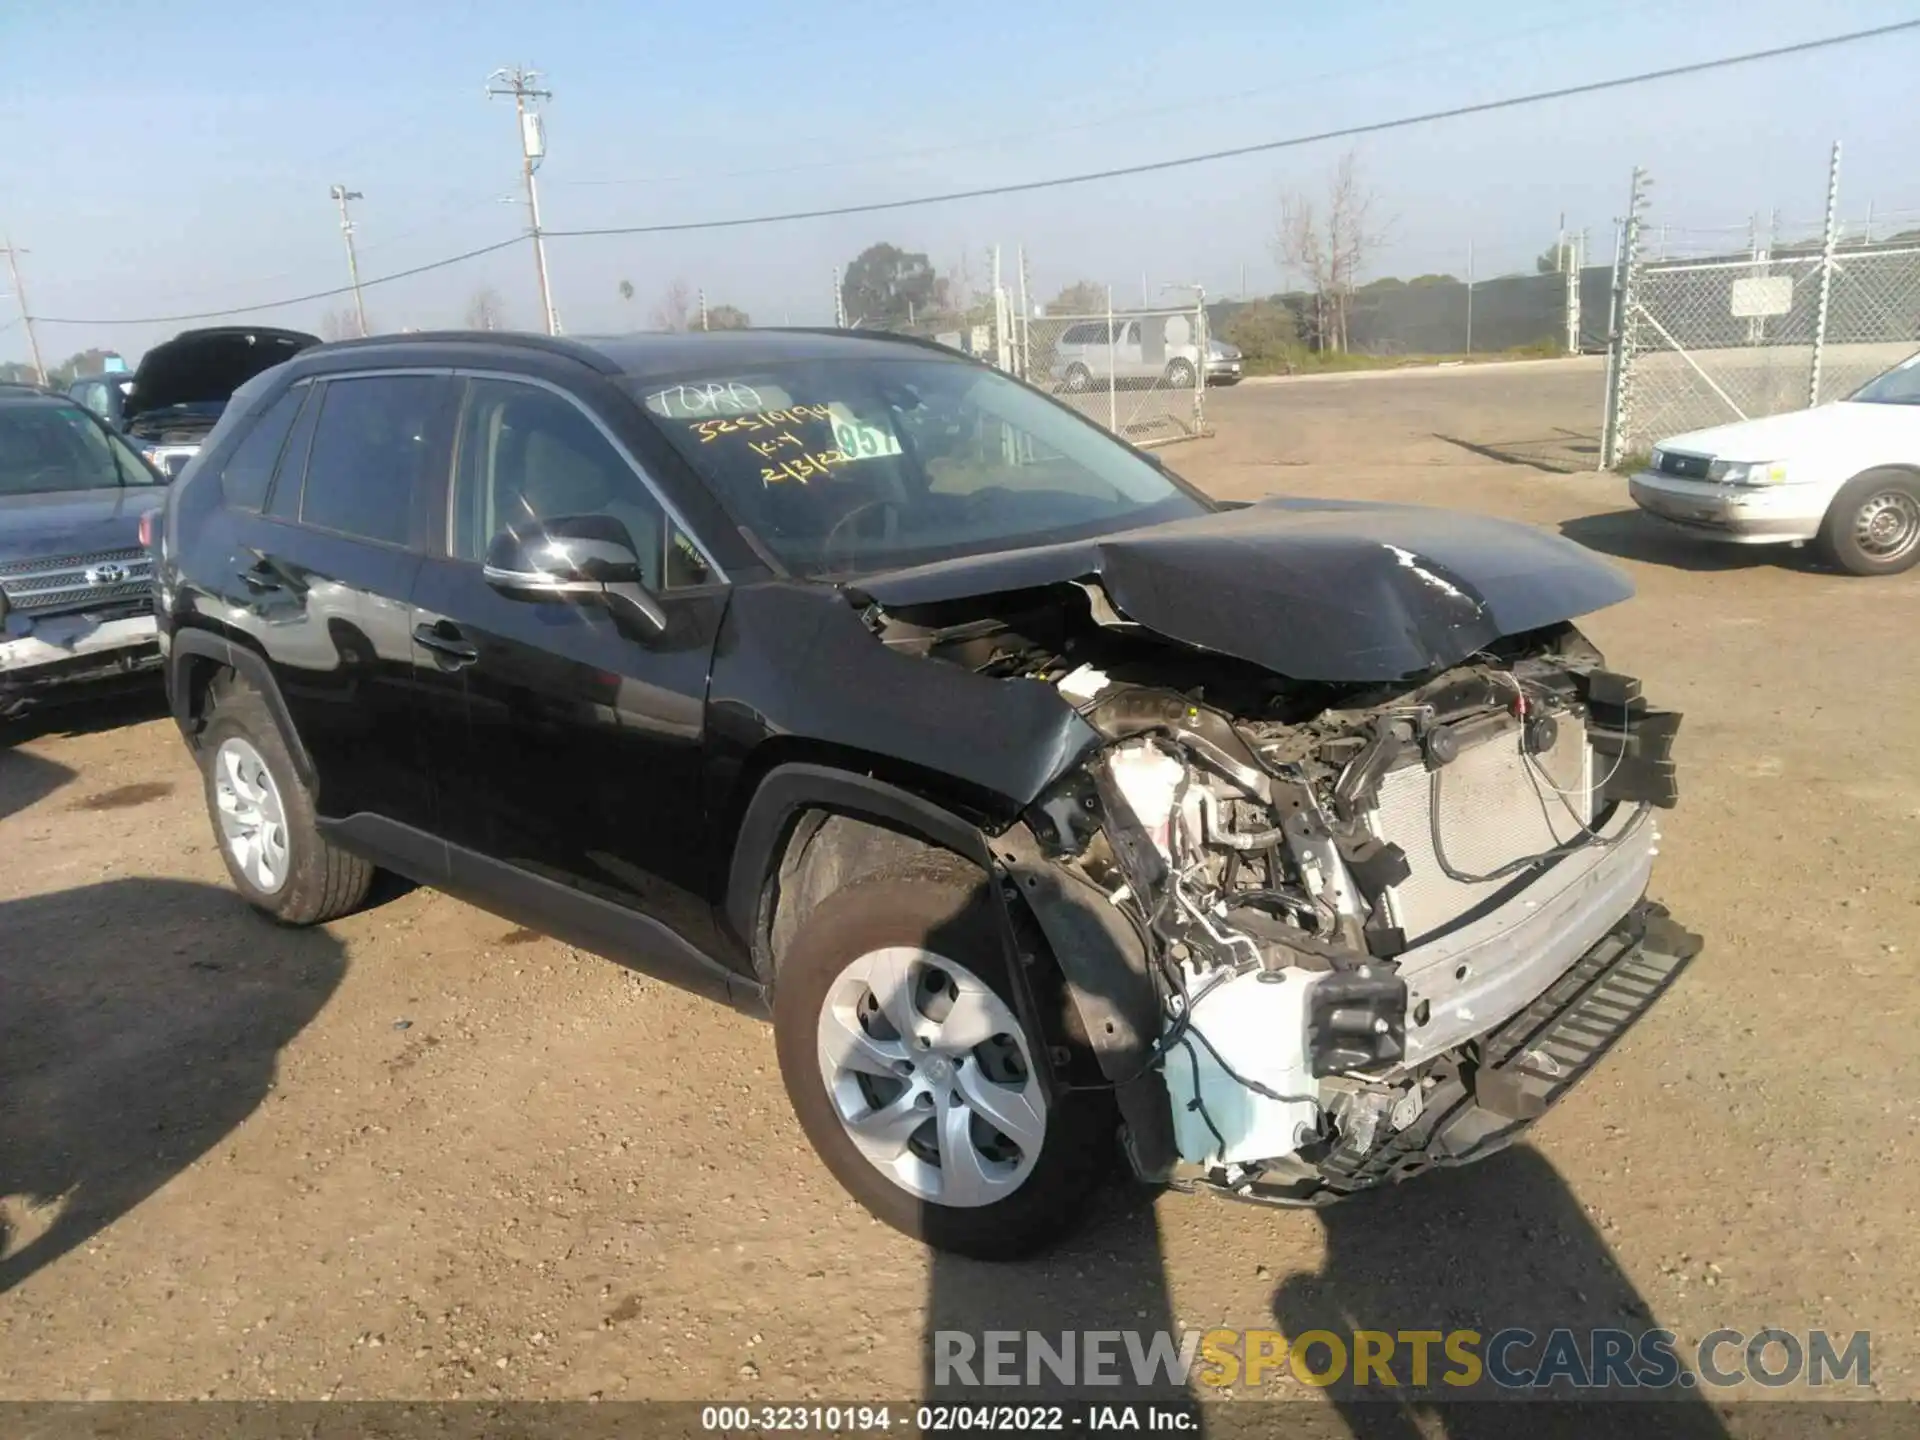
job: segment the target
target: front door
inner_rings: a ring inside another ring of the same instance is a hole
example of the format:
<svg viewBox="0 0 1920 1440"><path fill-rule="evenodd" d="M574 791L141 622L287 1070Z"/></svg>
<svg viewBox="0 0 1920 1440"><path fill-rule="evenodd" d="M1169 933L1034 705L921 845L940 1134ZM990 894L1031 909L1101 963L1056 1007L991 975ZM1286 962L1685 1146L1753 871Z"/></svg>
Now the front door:
<svg viewBox="0 0 1920 1440"><path fill-rule="evenodd" d="M530 922L557 928L544 910L569 903L558 886L594 903L576 908L590 915L606 904L653 918L694 948L711 944L712 916L705 894L708 846L701 785L708 664L728 592L688 538L671 520L637 464L584 406L563 392L517 378L472 377L460 415L446 556L425 561L415 591L416 640L434 650L447 684L460 686L464 718L428 735L444 833L478 889L527 898ZM512 598L486 584L481 563L490 539L513 521L588 514L612 516L625 527L669 623L663 635L638 640L621 631L611 613L592 604ZM682 957L666 954L660 969L683 970ZM675 973L682 982L714 978Z"/></svg>

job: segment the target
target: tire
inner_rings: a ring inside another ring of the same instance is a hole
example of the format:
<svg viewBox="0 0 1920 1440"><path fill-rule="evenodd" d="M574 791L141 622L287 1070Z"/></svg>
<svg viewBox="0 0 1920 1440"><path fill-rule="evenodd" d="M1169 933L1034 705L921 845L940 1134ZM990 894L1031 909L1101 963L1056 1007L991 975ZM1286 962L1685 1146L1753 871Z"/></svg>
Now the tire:
<svg viewBox="0 0 1920 1440"><path fill-rule="evenodd" d="M1192 363L1182 358L1176 358L1168 364L1165 373L1165 382L1169 387L1177 389L1190 389L1194 386L1195 373Z"/></svg>
<svg viewBox="0 0 1920 1440"><path fill-rule="evenodd" d="M252 906L280 922L297 927L319 924L350 912L362 903L374 878L375 866L329 843L316 829L311 797L300 780L280 730L262 696L244 682L226 678L217 682L200 746L204 792L217 846L234 886ZM252 839L243 837L251 821Z"/></svg>
<svg viewBox="0 0 1920 1440"><path fill-rule="evenodd" d="M1880 576L1900 573L1920 562L1920 477L1908 471L1888 468L1867 471L1846 483L1832 503L1823 522L1817 546L1824 558L1846 572L1860 576Z"/></svg>
<svg viewBox="0 0 1920 1440"><path fill-rule="evenodd" d="M1063 376L1063 389L1069 393L1084 393L1091 388L1091 373L1085 365L1077 362L1068 365Z"/></svg>
<svg viewBox="0 0 1920 1440"><path fill-rule="evenodd" d="M1034 1064L1046 1064L1045 1044L1025 1034L1014 1016L990 882L971 866L924 861L857 882L822 901L802 922L779 966L773 1006L777 1055L787 1092L807 1137L837 1180L877 1219L942 1251L998 1262L1032 1254L1073 1230L1110 1165L1116 1128L1112 1098L1103 1091L1060 1094L1046 1102ZM882 1011L866 1014L889 975L909 979L891 993L906 997L917 1039L908 1042ZM837 1066L829 1047L849 1021L861 1027L862 1044L832 1050L856 1050L883 1074ZM892 1109L901 1117L883 1136L870 1129L864 1149L845 1115L883 1123ZM949 1058L952 1047L990 1029L995 1037ZM984 1125L988 1107L1020 1140ZM932 1026L935 1047L914 1049L924 1026ZM965 1137L964 1162L949 1166L948 1155ZM954 989L944 994L934 983L943 976ZM928 1118L908 1133L922 1108Z"/></svg>

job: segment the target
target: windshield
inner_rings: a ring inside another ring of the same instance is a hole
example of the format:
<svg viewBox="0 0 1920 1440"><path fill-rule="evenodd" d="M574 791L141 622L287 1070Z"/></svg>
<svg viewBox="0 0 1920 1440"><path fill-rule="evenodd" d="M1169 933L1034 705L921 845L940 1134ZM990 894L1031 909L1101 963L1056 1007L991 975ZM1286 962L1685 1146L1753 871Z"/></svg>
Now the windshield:
<svg viewBox="0 0 1920 1440"><path fill-rule="evenodd" d="M1920 405L1920 353L1916 353L1889 371L1870 382L1848 398L1855 402Z"/></svg>
<svg viewBox="0 0 1920 1440"><path fill-rule="evenodd" d="M961 554L1069 539L1203 513L1205 504L1139 455L1009 378L974 366L929 359L836 359L775 365L741 372L632 383L647 412L736 518L796 574L897 567Z"/></svg>
<svg viewBox="0 0 1920 1440"><path fill-rule="evenodd" d="M127 445L102 426L92 414L76 404L0 404L0 495L96 490L131 485L152 485L161 483Z"/></svg>

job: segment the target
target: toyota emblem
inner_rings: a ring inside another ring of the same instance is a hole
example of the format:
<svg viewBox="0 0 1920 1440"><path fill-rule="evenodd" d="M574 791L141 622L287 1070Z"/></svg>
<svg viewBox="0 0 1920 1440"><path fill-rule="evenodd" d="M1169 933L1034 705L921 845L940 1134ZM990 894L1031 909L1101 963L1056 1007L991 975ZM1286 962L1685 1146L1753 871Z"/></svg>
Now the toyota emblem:
<svg viewBox="0 0 1920 1440"><path fill-rule="evenodd" d="M85 578L90 585L102 586L120 584L128 578L128 567L116 562L108 562L88 568Z"/></svg>

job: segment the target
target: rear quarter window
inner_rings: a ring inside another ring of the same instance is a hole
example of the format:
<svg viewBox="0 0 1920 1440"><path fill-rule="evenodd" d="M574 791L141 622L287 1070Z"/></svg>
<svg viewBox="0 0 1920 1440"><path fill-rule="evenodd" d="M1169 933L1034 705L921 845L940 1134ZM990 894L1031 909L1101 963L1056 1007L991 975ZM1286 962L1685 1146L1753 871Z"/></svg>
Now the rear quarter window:
<svg viewBox="0 0 1920 1440"><path fill-rule="evenodd" d="M221 473L221 487L227 503L235 508L257 513L263 507L276 466L310 387L303 385L289 390L260 415L247 423L247 429L235 446Z"/></svg>

